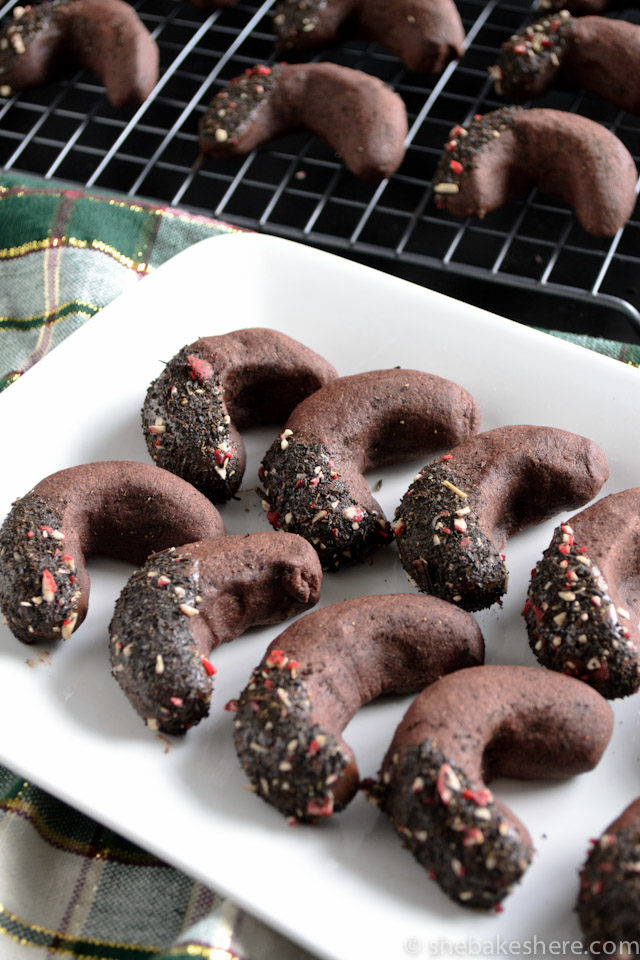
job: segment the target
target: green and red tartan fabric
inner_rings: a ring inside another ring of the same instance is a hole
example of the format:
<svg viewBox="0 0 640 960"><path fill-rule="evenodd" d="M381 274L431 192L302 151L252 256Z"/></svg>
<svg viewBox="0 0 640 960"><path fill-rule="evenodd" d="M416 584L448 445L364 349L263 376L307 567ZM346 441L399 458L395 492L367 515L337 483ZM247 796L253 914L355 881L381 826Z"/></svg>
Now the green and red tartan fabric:
<svg viewBox="0 0 640 960"><path fill-rule="evenodd" d="M52 960L58 957L91 960L191 960L311 960L310 955L215 893L0 766L0 957L4 960ZM202 239L235 231L232 226L175 209L69 188L49 182L0 174L0 390L6 387L109 302L182 249ZM633 364L640 364L640 348L609 341L566 336L574 342Z"/></svg>

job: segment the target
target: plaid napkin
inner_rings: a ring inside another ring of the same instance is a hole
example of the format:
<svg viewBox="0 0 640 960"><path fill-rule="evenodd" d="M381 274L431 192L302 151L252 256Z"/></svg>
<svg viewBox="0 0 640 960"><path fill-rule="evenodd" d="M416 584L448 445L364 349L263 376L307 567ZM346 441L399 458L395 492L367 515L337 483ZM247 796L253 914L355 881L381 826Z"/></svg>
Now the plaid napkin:
<svg viewBox="0 0 640 960"><path fill-rule="evenodd" d="M57 956L100 960L192 960L199 957L215 960L311 960L310 954L287 941L225 899L0 766L0 956L5 960L52 960ZM52 183L0 174L0 390L7 386L111 300L182 249L202 239L235 231L231 226L179 210L70 189ZM556 334L634 365L640 365L640 347L610 341Z"/></svg>

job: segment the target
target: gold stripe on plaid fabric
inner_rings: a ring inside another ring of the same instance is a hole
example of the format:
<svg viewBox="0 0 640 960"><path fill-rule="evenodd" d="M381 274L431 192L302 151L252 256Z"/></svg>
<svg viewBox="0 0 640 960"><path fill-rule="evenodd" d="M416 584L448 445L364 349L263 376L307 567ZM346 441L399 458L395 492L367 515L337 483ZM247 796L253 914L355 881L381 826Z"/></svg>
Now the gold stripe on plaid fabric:
<svg viewBox="0 0 640 960"><path fill-rule="evenodd" d="M82 240L72 236L64 236L60 237L49 237L36 241L29 242L13 247L0 249L0 260L11 260L28 254L65 246L77 249L92 249L105 254L109 256L120 264L141 274L147 274L153 269L144 263L125 255L112 246L96 239L90 241Z"/></svg>
<svg viewBox="0 0 640 960"><path fill-rule="evenodd" d="M53 953L70 955L79 960L150 960L158 955L158 948L69 936L57 931L33 924L7 910L4 905L0 903L0 933L25 946L44 948Z"/></svg>
<svg viewBox="0 0 640 960"><path fill-rule="evenodd" d="M163 957L171 958L171 960L192 960L192 958L203 958L203 960L242 960L237 954L220 947L197 944L188 944L190 945L172 948L168 953L164 953Z"/></svg>
<svg viewBox="0 0 640 960"><path fill-rule="evenodd" d="M95 842L84 841L73 838L67 827L66 833L55 830L46 822L37 805L18 797L13 799L0 802L0 809L27 819L33 826L44 840L59 849L86 857L95 857L97 853ZM164 866L164 862L144 850L133 845L127 845L127 850L121 849L116 851L104 845L98 852L102 859L137 865L150 866Z"/></svg>

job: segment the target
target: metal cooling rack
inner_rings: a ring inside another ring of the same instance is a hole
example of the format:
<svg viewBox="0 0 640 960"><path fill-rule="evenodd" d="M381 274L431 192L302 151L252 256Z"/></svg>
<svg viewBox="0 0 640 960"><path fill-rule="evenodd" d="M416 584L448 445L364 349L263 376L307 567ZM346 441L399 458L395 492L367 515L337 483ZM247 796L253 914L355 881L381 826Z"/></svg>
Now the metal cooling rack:
<svg viewBox="0 0 640 960"><path fill-rule="evenodd" d="M467 34L466 55L435 78L407 72L399 61L377 45L352 41L314 55L375 74L396 89L407 105L410 126L407 155L398 173L377 187L353 178L328 146L305 133L288 136L241 159L198 162L197 123L213 96L232 77L255 63L277 60L271 23L272 0L242 0L206 16L184 0L139 0L133 4L159 44L162 77L148 100L138 109L114 110L93 77L82 70L44 88L0 99L0 166L7 170L54 178L183 207L237 224L333 250L493 308L497 289L500 312L544 326L559 326L550 315L552 304L571 319L594 308L598 333L640 343L640 236L640 217L636 214L612 241L586 235L566 206L534 191L481 220L459 221L436 209L429 182L450 127L503 104L495 96L487 71L501 42L539 15L529 0L462 0L458 4ZM574 90L557 90L535 104L583 113L613 129L640 162L640 121L597 98ZM0 6L0 17L12 10L13 0Z"/></svg>

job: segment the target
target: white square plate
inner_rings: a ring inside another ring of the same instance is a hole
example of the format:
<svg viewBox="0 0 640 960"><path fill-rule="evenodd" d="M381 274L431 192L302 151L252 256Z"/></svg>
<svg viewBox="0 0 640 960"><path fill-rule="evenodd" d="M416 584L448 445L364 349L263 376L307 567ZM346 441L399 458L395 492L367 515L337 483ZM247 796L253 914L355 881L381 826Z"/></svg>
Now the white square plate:
<svg viewBox="0 0 640 960"><path fill-rule="evenodd" d="M505 954L533 955L534 944L579 940L574 910L578 869L593 837L638 793L638 696L616 705L615 734L598 770L561 784L500 782L495 789L529 827L538 851L533 864L501 913L480 914L452 904L400 844L385 817L359 795L346 812L315 828L289 827L278 813L248 792L232 746L232 716L222 707L239 693L270 639L282 629L255 630L215 653L218 674L211 716L182 740L165 738L145 728L110 676L106 630L114 601L131 572L123 563L94 560L89 618L70 640L56 648L25 647L0 625L0 761L220 891L319 955L334 960L400 960L407 957L499 955L510 939L521 945ZM100 313L0 396L0 423L4 464L0 477L0 516L41 477L66 466L96 459L148 459L138 416L148 384L181 346L199 337L249 326L270 326L292 335L329 358L342 374L392 366L417 367L457 381L471 391L483 407L482 430L509 423L547 424L588 435L604 448L612 470L604 494L640 484L640 454L637 443L639 371L389 276L295 243L258 235L231 235L208 240L182 253ZM520 614L530 571L550 539L555 520L515 537L506 548L511 583L504 605L478 615L486 637L488 663L533 663ZM362 776L373 776L410 698L397 698L366 707L353 721L346 735L358 755ZM361 594L412 590L391 547L363 566L325 577L322 604ZM229 533L269 528L255 491L257 466L276 429L248 434L249 464L241 500L221 508ZM389 518L421 462L375 473L369 478Z"/></svg>

